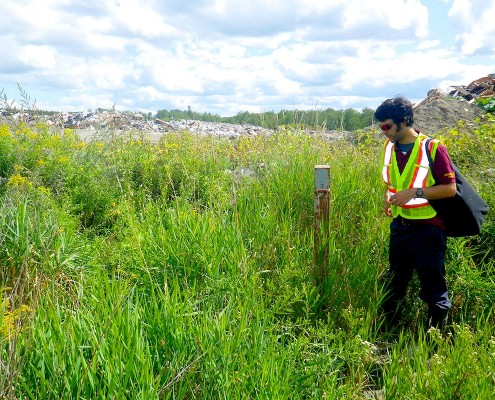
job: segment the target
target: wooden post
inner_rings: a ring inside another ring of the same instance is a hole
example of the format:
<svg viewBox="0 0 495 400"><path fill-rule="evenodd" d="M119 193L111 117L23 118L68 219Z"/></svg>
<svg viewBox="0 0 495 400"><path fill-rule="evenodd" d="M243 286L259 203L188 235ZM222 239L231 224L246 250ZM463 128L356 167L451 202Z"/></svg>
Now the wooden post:
<svg viewBox="0 0 495 400"><path fill-rule="evenodd" d="M330 165L315 165L314 201L314 268L316 283L320 284L324 283L325 279L328 275L328 247L329 231L330 191Z"/></svg>

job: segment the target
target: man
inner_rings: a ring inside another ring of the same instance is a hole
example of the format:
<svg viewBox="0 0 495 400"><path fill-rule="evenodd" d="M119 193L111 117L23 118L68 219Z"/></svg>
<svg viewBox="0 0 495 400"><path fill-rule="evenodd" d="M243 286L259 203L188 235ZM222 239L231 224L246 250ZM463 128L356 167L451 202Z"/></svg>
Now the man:
<svg viewBox="0 0 495 400"><path fill-rule="evenodd" d="M436 327L442 329L446 324L448 312L452 305L448 295L445 273L446 236L443 222L428 202L430 200L452 197L456 194L455 174L446 147L434 139L427 144L427 137L413 128L413 110L411 102L402 96L384 101L375 112L375 118L387 139L384 148L382 159L382 177L387 186L384 201L384 213L393 219L390 225L389 260L390 265L387 275L387 287L388 293L383 305L386 328L394 328L400 319L400 301L405 297L408 284L416 270L421 285L420 298L428 304L428 327ZM427 151L434 161L431 169Z"/></svg>

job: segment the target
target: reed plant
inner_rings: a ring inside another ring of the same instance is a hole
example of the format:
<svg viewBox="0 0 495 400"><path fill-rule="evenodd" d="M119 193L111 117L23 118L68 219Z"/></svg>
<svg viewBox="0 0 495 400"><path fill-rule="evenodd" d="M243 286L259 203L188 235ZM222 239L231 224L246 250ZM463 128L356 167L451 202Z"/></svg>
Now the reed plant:
<svg viewBox="0 0 495 400"><path fill-rule="evenodd" d="M73 131L57 131L42 125L0 125L1 220L0 397L10 399L204 399L413 398L491 398L495 393L493 306L495 295L492 217L490 213L481 237L473 239L449 239L448 266L450 287L454 301L449 334L424 333L424 311L413 290L406 299L405 328L397 335L380 333L379 304L384 295L381 278L387 267L388 223L381 210L383 186L379 179L380 146L367 132L362 140L329 140L322 135L287 130L268 135L227 138L178 133L164 135L157 144L137 132L101 134L89 141L81 141ZM323 280L314 273L314 165L329 164L331 176L329 235L323 245L328 248L327 274ZM467 172L493 208L493 180L482 180L478 174ZM488 170L492 158L469 151L466 160ZM489 143L495 138L493 125L487 125L477 139ZM461 146L452 153L462 158Z"/></svg>

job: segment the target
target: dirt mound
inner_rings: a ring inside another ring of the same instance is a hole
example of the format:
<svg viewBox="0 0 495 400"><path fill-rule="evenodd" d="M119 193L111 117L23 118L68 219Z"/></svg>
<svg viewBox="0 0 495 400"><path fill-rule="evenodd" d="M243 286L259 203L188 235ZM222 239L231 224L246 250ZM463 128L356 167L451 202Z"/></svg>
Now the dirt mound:
<svg viewBox="0 0 495 400"><path fill-rule="evenodd" d="M433 89L427 92L427 97L422 101L414 105L415 113L415 127L423 132L433 134L441 130L450 129L455 128L460 120L464 121L466 124L474 126L483 121L484 113L476 104L476 99L481 98L495 98L495 74L488 74L488 76L478 79L465 86L451 86L452 89L447 96L439 89Z"/></svg>
<svg viewBox="0 0 495 400"><path fill-rule="evenodd" d="M466 124L475 126L484 119L484 114L482 110L472 102L469 102L462 98L449 96L439 96L422 102L414 109L414 127L426 134L434 134L440 131L455 128L460 120L464 121Z"/></svg>

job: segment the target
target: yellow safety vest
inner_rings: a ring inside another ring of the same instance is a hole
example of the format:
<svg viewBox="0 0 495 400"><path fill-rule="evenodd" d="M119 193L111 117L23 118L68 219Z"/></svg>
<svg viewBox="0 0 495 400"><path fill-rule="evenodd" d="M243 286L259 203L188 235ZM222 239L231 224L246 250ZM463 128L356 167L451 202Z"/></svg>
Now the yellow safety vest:
<svg viewBox="0 0 495 400"><path fill-rule="evenodd" d="M383 158L382 177L387 186L389 196L405 189L412 188L421 188L433 186L435 181L431 171L427 152L431 153L431 158L434 160L438 144L438 140L431 140L429 144L429 149L426 148L426 136L421 134L417 138L415 142L408 161L402 173L399 172L393 143L389 139L385 143L383 153ZM402 206L397 206L391 205L392 214L394 218L401 216L408 219L424 219L433 218L437 213L425 198L413 198Z"/></svg>

